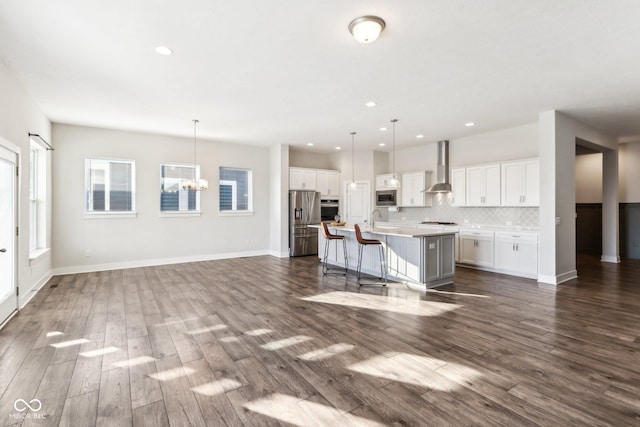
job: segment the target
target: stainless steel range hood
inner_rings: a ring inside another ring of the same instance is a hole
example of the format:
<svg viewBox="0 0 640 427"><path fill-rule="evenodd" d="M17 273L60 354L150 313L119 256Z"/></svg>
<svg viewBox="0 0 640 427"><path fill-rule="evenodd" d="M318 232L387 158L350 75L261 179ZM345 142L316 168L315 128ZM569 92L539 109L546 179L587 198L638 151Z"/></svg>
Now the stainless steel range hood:
<svg viewBox="0 0 640 427"><path fill-rule="evenodd" d="M437 152L438 159L437 160L437 180L435 184L422 191L428 193L444 193L451 192L452 188L449 182L449 146L448 148L449 141L445 140L441 141L438 141Z"/></svg>

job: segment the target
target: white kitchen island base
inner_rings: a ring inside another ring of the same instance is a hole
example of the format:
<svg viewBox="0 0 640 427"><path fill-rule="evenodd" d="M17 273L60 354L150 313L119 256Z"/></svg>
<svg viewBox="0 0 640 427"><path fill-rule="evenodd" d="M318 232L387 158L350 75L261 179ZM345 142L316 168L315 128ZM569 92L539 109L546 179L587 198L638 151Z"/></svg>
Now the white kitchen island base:
<svg viewBox="0 0 640 427"><path fill-rule="evenodd" d="M366 237L380 240L383 244L386 259L387 275L389 280L430 288L453 283L455 270L455 232L451 231L444 232L435 230L395 227L377 227L361 226L361 230ZM344 226L329 226L333 233L345 235L350 270L355 270L357 263L358 245L353 227L348 224ZM378 252L364 247L362 265L362 272L376 277L380 276L380 265ZM329 245L329 252L328 263L338 266L344 266L343 245ZM324 246L327 242L320 233L318 244L318 254L324 254Z"/></svg>

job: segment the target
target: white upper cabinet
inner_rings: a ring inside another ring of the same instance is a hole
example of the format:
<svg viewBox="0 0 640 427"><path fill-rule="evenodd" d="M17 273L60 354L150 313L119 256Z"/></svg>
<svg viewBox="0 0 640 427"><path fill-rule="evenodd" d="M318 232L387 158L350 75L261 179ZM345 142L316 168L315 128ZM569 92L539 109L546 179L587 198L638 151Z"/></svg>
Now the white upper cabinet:
<svg viewBox="0 0 640 427"><path fill-rule="evenodd" d="M523 161L511 162L502 164L501 187L501 201L503 206L539 206L539 159L532 159Z"/></svg>
<svg viewBox="0 0 640 427"><path fill-rule="evenodd" d="M457 169L452 169L450 173L450 182L452 187L451 204L453 206L466 206L466 168L459 168Z"/></svg>
<svg viewBox="0 0 640 427"><path fill-rule="evenodd" d="M396 187L392 184L393 174L382 174L376 176L376 190L395 189Z"/></svg>
<svg viewBox="0 0 640 427"><path fill-rule="evenodd" d="M336 171L324 170L317 170L317 183L316 190L320 192L322 197L329 198L338 198L340 194L340 184L339 182L340 172Z"/></svg>
<svg viewBox="0 0 640 427"><path fill-rule="evenodd" d="M500 178L501 170L500 164L489 164L470 167L466 167L466 206L499 206L501 194L501 182Z"/></svg>
<svg viewBox="0 0 640 427"><path fill-rule="evenodd" d="M431 206L432 202L431 195L421 192L431 185L431 172L419 171L415 172L402 173L401 207L420 207Z"/></svg>
<svg viewBox="0 0 640 427"><path fill-rule="evenodd" d="M317 171L313 169L295 168L290 168L289 187L292 190L316 190L317 184Z"/></svg>

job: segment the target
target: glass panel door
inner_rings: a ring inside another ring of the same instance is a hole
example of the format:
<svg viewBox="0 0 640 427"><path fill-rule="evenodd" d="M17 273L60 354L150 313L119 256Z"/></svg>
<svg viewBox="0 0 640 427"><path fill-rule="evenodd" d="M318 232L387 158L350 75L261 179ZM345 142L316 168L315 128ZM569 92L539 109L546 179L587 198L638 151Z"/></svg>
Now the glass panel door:
<svg viewBox="0 0 640 427"><path fill-rule="evenodd" d="M17 201L16 180L16 161L17 157L15 153L0 147L0 273L0 325L17 309L18 303L16 288L16 208Z"/></svg>

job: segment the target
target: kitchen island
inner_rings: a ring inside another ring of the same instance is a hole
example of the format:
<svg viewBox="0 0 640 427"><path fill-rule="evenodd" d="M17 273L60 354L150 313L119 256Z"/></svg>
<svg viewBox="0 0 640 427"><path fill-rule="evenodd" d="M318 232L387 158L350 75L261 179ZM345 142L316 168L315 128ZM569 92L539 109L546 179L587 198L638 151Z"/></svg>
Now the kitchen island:
<svg viewBox="0 0 640 427"><path fill-rule="evenodd" d="M447 284L453 283L455 268L455 231L445 231L415 228L408 228L392 226L375 226L361 225L361 230L365 238L379 239L383 244L386 258L387 274L389 279L426 288L431 288ZM345 236L350 269L355 271L357 264L358 245L353 225L347 224L343 226L328 226L332 233ZM378 250L364 249L362 264L362 272L376 276L380 275L380 266ZM337 266L343 266L344 260L342 244L334 244L329 245L329 252L328 263ZM318 242L318 254L324 254L324 245L328 243L320 231Z"/></svg>

